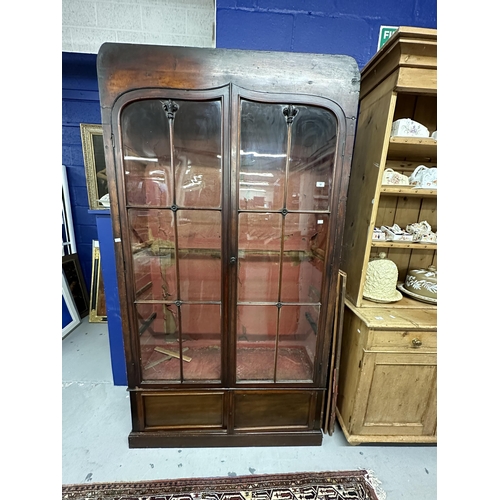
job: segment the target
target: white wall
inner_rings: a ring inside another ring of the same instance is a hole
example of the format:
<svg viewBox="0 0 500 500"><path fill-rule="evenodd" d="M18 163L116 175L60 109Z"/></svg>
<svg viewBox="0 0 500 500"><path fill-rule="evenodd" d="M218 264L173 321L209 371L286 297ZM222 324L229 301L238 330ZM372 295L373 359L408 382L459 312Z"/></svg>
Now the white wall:
<svg viewBox="0 0 500 500"><path fill-rule="evenodd" d="M103 42L119 42L164 45L215 47L215 0L62 0L62 52L73 52L96 53Z"/></svg>

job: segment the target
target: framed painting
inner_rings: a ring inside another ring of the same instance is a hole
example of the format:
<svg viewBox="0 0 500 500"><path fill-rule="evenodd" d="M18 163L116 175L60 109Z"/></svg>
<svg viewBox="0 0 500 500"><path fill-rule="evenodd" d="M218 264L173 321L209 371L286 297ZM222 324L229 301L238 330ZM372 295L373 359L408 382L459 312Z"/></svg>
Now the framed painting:
<svg viewBox="0 0 500 500"><path fill-rule="evenodd" d="M89 322L107 322L107 318L105 298L104 286L101 269L100 252L99 243L96 239L91 242L93 247L92 252L92 272L90 298L90 305Z"/></svg>
<svg viewBox="0 0 500 500"><path fill-rule="evenodd" d="M89 314L89 298L87 288L83 276L79 260L78 254L70 254L62 257L62 268L68 284L71 293L80 316L81 319Z"/></svg>
<svg viewBox="0 0 500 500"><path fill-rule="evenodd" d="M62 254L63 256L76 253L76 245L70 197L66 166L62 164Z"/></svg>
<svg viewBox="0 0 500 500"><path fill-rule="evenodd" d="M107 200L108 190L108 181L107 183L104 149L102 125L81 123L80 128L85 169L89 206L91 210L104 210L109 209L109 197Z"/></svg>
<svg viewBox="0 0 500 500"><path fill-rule="evenodd" d="M81 320L67 280L63 271L62 273L62 339L66 336L75 328L80 324Z"/></svg>

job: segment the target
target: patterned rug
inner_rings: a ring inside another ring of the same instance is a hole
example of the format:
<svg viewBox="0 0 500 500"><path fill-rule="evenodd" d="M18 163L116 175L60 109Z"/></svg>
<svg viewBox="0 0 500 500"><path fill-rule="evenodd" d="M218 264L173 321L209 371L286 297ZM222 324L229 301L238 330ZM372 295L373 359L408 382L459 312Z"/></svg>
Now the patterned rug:
<svg viewBox="0 0 500 500"><path fill-rule="evenodd" d="M385 500L386 496L378 481L369 470L354 470L352 471L324 472L313 472L282 474L208 478L161 480L134 482L96 483L62 485L62 500L69 500L359 500Z"/></svg>

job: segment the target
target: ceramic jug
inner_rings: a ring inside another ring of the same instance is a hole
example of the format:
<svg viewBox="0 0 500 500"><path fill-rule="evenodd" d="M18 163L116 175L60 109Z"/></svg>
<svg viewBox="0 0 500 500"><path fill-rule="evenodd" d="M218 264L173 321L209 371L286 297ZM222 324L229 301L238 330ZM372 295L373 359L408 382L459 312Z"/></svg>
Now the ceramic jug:
<svg viewBox="0 0 500 500"><path fill-rule="evenodd" d="M409 178L405 175L397 172L390 168L384 170L382 182L383 185L409 185Z"/></svg>
<svg viewBox="0 0 500 500"><path fill-rule="evenodd" d="M423 165L419 165L410 176L409 181L410 185L417 188L437 189L437 168L435 167L429 168Z"/></svg>

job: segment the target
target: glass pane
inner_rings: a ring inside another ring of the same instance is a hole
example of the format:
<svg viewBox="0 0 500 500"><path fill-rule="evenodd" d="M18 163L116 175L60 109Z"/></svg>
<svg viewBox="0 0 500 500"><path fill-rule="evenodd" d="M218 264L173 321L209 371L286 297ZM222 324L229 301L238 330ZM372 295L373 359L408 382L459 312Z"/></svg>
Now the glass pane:
<svg viewBox="0 0 500 500"><path fill-rule="evenodd" d="M180 360L168 354L173 352L178 355L179 351L179 341L178 310L177 306L156 303L136 304L141 351L141 362L143 378L147 380L180 380Z"/></svg>
<svg viewBox="0 0 500 500"><path fill-rule="evenodd" d="M329 224L329 216L324 214L302 214L288 213L285 218L285 234L281 301L286 302L319 302L323 275L323 269Z"/></svg>
<svg viewBox="0 0 500 500"><path fill-rule="evenodd" d="M179 107L175 115L174 126L174 141L176 164L176 205L189 208L194 207L217 208L221 207L222 160L221 101L204 102L175 100Z"/></svg>
<svg viewBox="0 0 500 500"><path fill-rule="evenodd" d="M173 224L173 213L169 210L148 209L150 210L132 209L129 212L130 234L132 241L133 263L133 273L136 289L136 298L144 300L177 300L175 258L175 234Z"/></svg>
<svg viewBox="0 0 500 500"><path fill-rule="evenodd" d="M177 214L180 293L180 300L187 300L204 301L221 299L221 213L217 211L178 210Z"/></svg>
<svg viewBox="0 0 500 500"><path fill-rule="evenodd" d="M277 313L278 309L275 305L271 306L241 306L237 307L237 346L236 375L237 381L259 380L274 381L275 348L277 325Z"/></svg>
<svg viewBox="0 0 500 500"><path fill-rule="evenodd" d="M275 214L240 213L239 218L239 248L238 271L238 301L245 301L276 302L278 298L279 268L282 214Z"/></svg>
<svg viewBox="0 0 500 500"><path fill-rule="evenodd" d="M130 235L132 242L132 251L133 255L132 268L136 289L136 298L143 300L177 300L177 283L175 271L175 235L173 225L173 213L169 210L141 210L133 209L129 211Z"/></svg>
<svg viewBox="0 0 500 500"><path fill-rule="evenodd" d="M286 120L283 114L283 105L259 103L242 100L241 106L240 167L239 190L239 207L244 210L281 209L284 205L284 187L286 156L287 134Z"/></svg>
<svg viewBox="0 0 500 500"><path fill-rule="evenodd" d="M202 380L217 381L221 379L221 305L201 304L183 304L181 308L183 349L186 359L183 365L183 374L184 380Z"/></svg>
<svg viewBox="0 0 500 500"><path fill-rule="evenodd" d="M173 203L171 163L170 158L170 136L168 120L160 100L144 100L131 103L124 108L121 117L126 195L128 204L136 205L169 206Z"/></svg>
<svg viewBox="0 0 500 500"><path fill-rule="evenodd" d="M279 334L279 342L278 347L276 377L277 381L295 381L312 382L313 378L314 361L315 355L319 313L319 306L285 306L280 309Z"/></svg>
<svg viewBox="0 0 500 500"><path fill-rule="evenodd" d="M124 107L121 118L126 191L128 204L164 207L175 204L179 206L217 208L221 205L221 176L222 157L221 106L220 100L208 101L188 101L180 99L146 99L134 102ZM175 110L172 123L173 131L174 164L176 171L176 197L174 201L170 143L171 135L170 124L164 107L171 104Z"/></svg>
<svg viewBox="0 0 500 500"><path fill-rule="evenodd" d="M295 118L292 127L291 154L289 172L289 183L287 195L287 209L292 210L329 210L329 203L333 180L333 170L337 139L337 121L335 115L330 111L322 108L311 106L296 106L298 113Z"/></svg>
<svg viewBox="0 0 500 500"><path fill-rule="evenodd" d="M177 300L177 285L175 263L175 236L173 220L173 213L169 210L143 210L131 209L129 213L130 236L132 240L132 251L133 255L132 270L136 286L136 299L145 300Z"/></svg>

